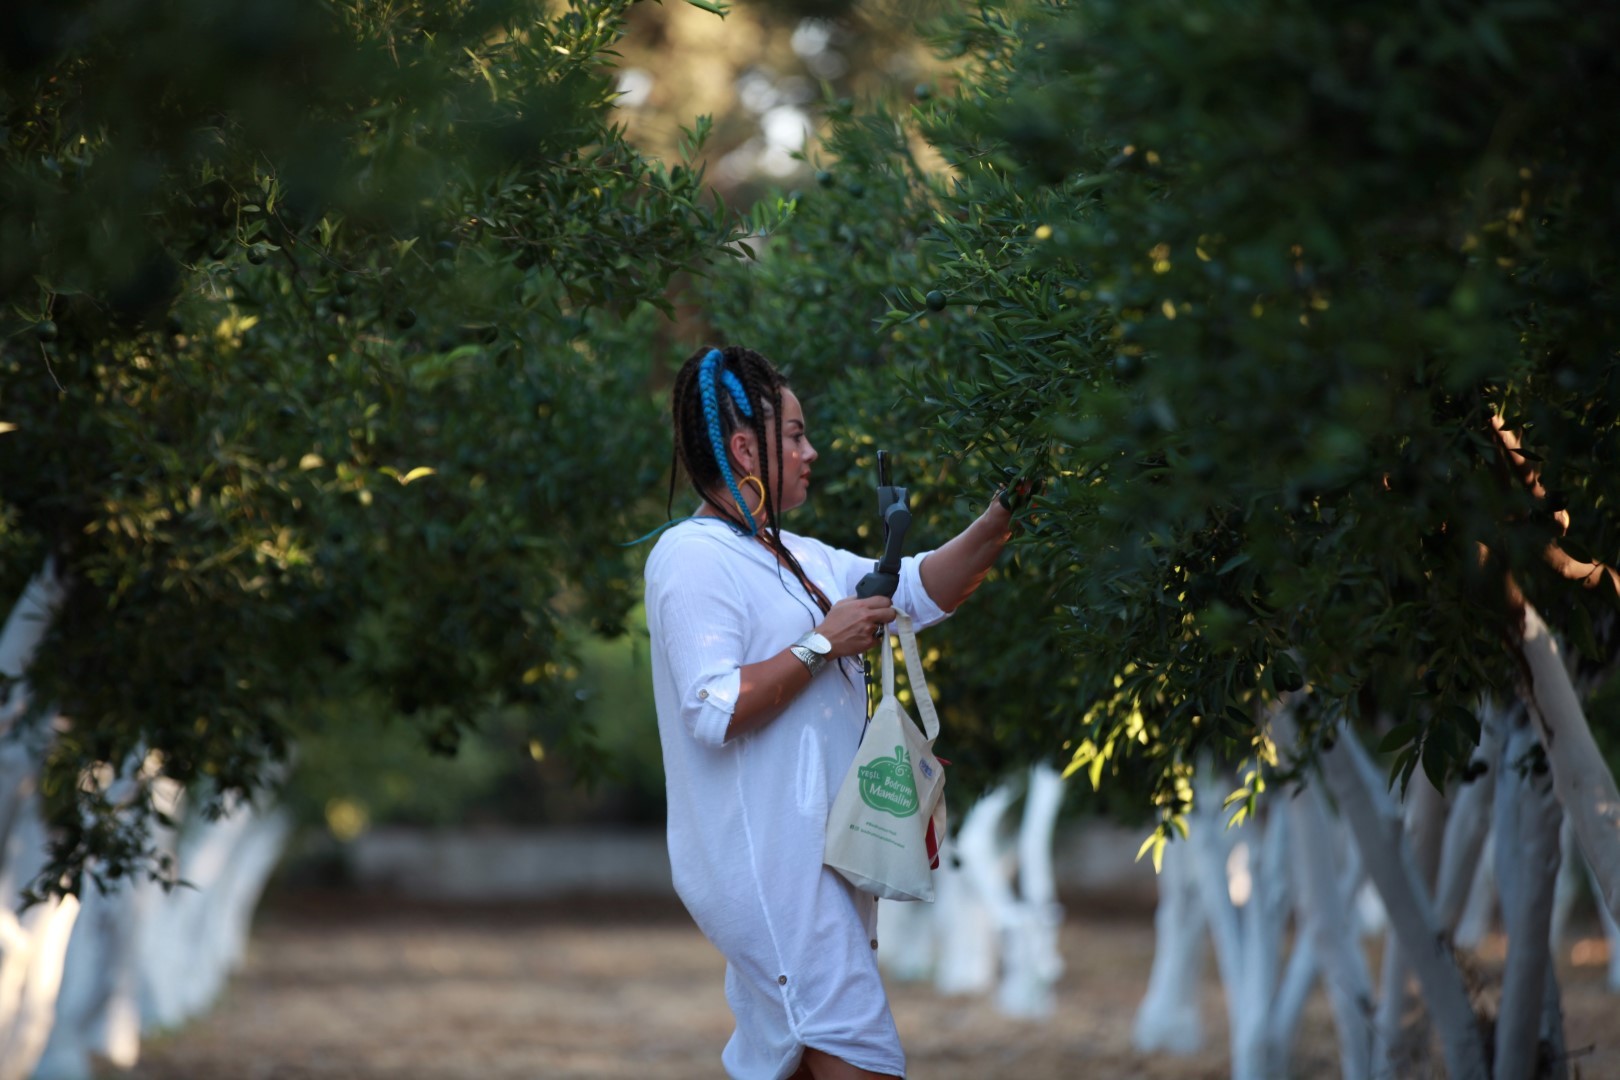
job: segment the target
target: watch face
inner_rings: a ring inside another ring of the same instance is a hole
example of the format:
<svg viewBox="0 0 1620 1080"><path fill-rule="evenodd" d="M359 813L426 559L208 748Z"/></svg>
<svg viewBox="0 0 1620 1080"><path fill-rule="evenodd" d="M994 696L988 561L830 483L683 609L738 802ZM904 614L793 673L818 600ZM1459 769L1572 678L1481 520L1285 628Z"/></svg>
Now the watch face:
<svg viewBox="0 0 1620 1080"><path fill-rule="evenodd" d="M803 639L806 646L814 652L823 657L829 655L832 647L830 641L823 635L812 631Z"/></svg>

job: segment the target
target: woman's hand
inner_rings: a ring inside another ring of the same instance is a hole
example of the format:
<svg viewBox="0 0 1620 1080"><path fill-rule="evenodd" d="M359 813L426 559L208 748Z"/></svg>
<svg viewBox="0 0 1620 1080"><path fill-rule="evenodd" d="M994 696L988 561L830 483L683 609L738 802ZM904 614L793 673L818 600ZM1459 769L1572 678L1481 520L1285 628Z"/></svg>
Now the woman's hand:
<svg viewBox="0 0 1620 1080"><path fill-rule="evenodd" d="M881 596L862 598L846 598L833 604L822 623L815 628L832 644L831 657L859 655L876 645L882 636L884 627L896 617L896 610L890 598Z"/></svg>

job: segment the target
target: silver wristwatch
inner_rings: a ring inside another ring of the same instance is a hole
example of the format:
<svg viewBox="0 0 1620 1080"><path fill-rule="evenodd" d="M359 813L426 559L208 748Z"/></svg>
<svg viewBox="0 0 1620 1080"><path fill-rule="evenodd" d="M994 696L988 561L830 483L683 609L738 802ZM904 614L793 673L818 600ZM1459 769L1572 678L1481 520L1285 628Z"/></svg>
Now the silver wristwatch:
<svg viewBox="0 0 1620 1080"><path fill-rule="evenodd" d="M789 651L806 666L813 678L828 661L832 647L830 641L823 635L813 629L789 647Z"/></svg>

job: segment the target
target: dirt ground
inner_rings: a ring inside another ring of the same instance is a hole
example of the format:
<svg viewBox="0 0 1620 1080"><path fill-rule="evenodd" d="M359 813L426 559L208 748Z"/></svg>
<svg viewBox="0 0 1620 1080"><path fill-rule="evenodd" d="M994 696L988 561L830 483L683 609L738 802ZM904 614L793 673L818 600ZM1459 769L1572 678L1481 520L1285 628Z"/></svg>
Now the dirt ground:
<svg viewBox="0 0 1620 1080"><path fill-rule="evenodd" d="M723 962L674 903L590 901L580 905L437 906L337 894L277 897L258 918L247 964L213 1012L180 1032L149 1042L131 1080L702 1080L721 1076L717 1058L731 1027L721 988ZM1188 1059L1131 1051L1130 1024L1145 987L1152 954L1151 912L1137 907L1071 901L1061 940L1067 966L1054 1019L1044 1023L1007 1021L983 998L942 998L925 985L891 985L894 1010L909 1057L911 1080L955 1080L1144 1077L1150 1080L1214 1080L1227 1076L1225 1017L1211 962L1205 994L1206 1052ZM1602 939L1584 941L1562 967L1569 1043L1580 1078L1620 1078L1620 998L1603 991ZM1316 1078L1339 1073L1330 1015L1319 989L1301 1031L1294 1076ZM1472 960L1485 1000L1500 963L1500 940Z"/></svg>

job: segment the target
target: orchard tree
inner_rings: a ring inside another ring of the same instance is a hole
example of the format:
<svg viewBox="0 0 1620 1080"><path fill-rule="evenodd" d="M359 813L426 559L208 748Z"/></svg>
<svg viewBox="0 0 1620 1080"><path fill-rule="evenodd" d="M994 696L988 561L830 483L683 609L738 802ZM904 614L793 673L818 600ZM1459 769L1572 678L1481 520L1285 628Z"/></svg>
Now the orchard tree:
<svg viewBox="0 0 1620 1080"><path fill-rule="evenodd" d="M24 681L31 725L55 724L38 767L53 853L37 884L48 893L126 872L149 848L150 799L138 794L116 807L93 777L139 770L174 779L215 808L269 779L319 702L376 689L444 752L480 713L503 702L560 706L566 618L616 634L638 590L625 554L603 540L632 534L631 504L654 483L659 428L633 341L674 273L699 267L735 240L726 218L703 198L700 170L649 162L622 140L607 65L629 3L585 0L554 8L529 3L173 3L149 5L13 3L0 17L5 153L0 168L0 531L7 596L48 562L62 587Z"/></svg>
<svg viewBox="0 0 1620 1080"><path fill-rule="evenodd" d="M949 27L948 50L963 59L961 84L914 106L909 124L879 112L840 127L842 160L736 289L760 288L766 273L803 285L727 331L782 323L781 349L817 377L810 392L849 393L828 415L850 416L894 375L865 380L860 344L882 352L911 392L889 416L920 424L956 459L1040 470L1052 478L1022 552L1017 626L1034 625L1067 672L1038 684L1018 737L1066 746L1096 782L1123 770L1159 811L1158 848L1184 820L1201 754L1242 762L1236 817L1301 754L1319 763L1404 936L1429 933L1423 885L1397 864L1351 742L1370 735L1389 755L1399 785L1474 779L1482 768L1551 777L1611 911L1620 906L1620 826L1613 778L1594 749L1565 661L1599 673L1612 659L1616 577L1604 562L1618 539L1612 473L1620 380L1612 283L1619 218L1606 108L1617 75L1607 55L1615 18L1563 6L1481 2L1443 11L1387 3L1333 13L1297 3L1097 2L990 5ZM1530 705L1540 742L1510 760L1480 750L1479 700L1519 695ZM1445 982L1447 1059L1458 1075L1485 1068L1460 981L1442 956L1430 971ZM912 177L896 150L921 131L951 166L946 177ZM980 635L949 666L983 672L1005 640ZM846 324L876 307L886 338ZM1519 822L1546 830L1521 782ZM1536 933L1521 922L1513 938L1534 950ZM1547 624L1575 650L1560 656Z"/></svg>
<svg viewBox="0 0 1620 1080"><path fill-rule="evenodd" d="M1123 699L1096 727L1074 731L1102 752L1124 749L1125 714L1137 708L1155 724L1145 749L1169 782L1202 744L1266 747L1251 702L1311 685L1314 715L1393 722L1383 741L1403 782L1421 765L1437 784L1464 766L1479 736L1473 708L1481 694L1509 694L1530 675L1519 661L1529 595L1592 662L1610 658L1599 632L1616 606L1615 574L1600 562L1618 535L1605 448L1614 446L1619 385L1609 240L1619 228L1603 116L1590 81L1610 78L1602 21L1485 2L1453 17L1390 6L1331 16L1293 3L1242 7L1100 3L988 15L965 31L964 47L984 50L979 73L931 130L958 147L960 189L935 233L951 252L936 283L984 343L989 377L927 381L955 438L1047 440L1063 446L1067 481L1049 502L1042 542L1085 570L1062 583L1071 616L1059 637L1090 674L1082 700ZM1333 725L1309 721L1305 738L1332 740Z"/></svg>

